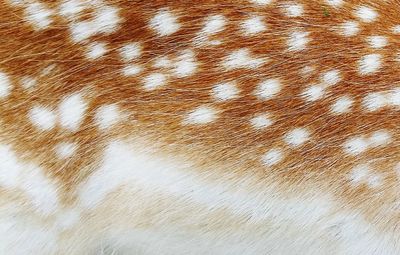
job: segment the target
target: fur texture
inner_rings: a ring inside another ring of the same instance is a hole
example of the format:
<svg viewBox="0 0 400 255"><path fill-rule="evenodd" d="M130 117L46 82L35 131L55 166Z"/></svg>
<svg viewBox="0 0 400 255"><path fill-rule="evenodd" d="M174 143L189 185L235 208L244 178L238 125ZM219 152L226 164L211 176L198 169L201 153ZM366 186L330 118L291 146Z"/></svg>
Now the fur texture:
<svg viewBox="0 0 400 255"><path fill-rule="evenodd" d="M232 1L92 0L0 0L0 254L141 254L145 255L194 254L400 254L399 220L400 128L400 88L399 81L400 3L396 0L236 0Z"/></svg>

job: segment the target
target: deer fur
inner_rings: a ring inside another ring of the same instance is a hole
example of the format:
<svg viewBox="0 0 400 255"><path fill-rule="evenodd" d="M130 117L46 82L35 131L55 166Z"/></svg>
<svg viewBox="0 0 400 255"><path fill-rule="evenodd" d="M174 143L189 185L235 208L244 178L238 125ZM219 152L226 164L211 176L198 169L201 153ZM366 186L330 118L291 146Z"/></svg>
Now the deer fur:
<svg viewBox="0 0 400 255"><path fill-rule="evenodd" d="M0 254L20 255L31 254L49 255L116 254L132 255L223 254L267 255L284 254L399 254L400 108L400 2L396 0L200 0L196 1L176 0L0 0Z"/></svg>

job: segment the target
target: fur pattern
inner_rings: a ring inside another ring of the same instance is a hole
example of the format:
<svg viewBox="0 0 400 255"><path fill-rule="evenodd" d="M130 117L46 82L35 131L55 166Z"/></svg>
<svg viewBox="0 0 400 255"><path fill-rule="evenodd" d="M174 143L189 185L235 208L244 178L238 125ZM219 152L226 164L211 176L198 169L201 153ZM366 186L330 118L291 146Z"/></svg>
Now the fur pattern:
<svg viewBox="0 0 400 255"><path fill-rule="evenodd" d="M0 254L20 255L29 254L121 254L125 255L228 254L400 254L399 220L400 136L400 90L399 79L400 3L396 0L202 0L196 1L132 0L0 0Z"/></svg>

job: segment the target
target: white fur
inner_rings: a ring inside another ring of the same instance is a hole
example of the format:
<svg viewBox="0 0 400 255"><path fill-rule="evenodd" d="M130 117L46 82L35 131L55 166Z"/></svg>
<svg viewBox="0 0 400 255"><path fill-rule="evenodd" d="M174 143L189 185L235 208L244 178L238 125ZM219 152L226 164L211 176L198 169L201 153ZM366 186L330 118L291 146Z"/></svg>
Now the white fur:
<svg viewBox="0 0 400 255"><path fill-rule="evenodd" d="M259 97L259 98L263 100L267 100L272 98L278 94L281 91L282 87L281 82L277 79L272 78L264 81L263 81L257 85L257 87L255 91L255 95Z"/></svg>
<svg viewBox="0 0 400 255"><path fill-rule="evenodd" d="M65 18L73 19L87 7L85 4L85 2L80 0L64 0L60 6L59 11L60 15L67 17Z"/></svg>
<svg viewBox="0 0 400 255"><path fill-rule="evenodd" d="M342 6L344 2L343 0L325 0L326 3L331 6L337 8Z"/></svg>
<svg viewBox="0 0 400 255"><path fill-rule="evenodd" d="M392 90L389 94L388 99L390 104L394 106L400 106L400 88L396 88Z"/></svg>
<svg viewBox="0 0 400 255"><path fill-rule="evenodd" d="M105 130L111 127L117 123L121 118L122 117L118 106L114 104L110 104L112 105L104 105L97 109L95 117L95 121L98 126L101 130Z"/></svg>
<svg viewBox="0 0 400 255"><path fill-rule="evenodd" d="M289 3L284 6L284 13L289 17L300 17L303 13L304 10L302 5L298 3Z"/></svg>
<svg viewBox="0 0 400 255"><path fill-rule="evenodd" d="M127 62L131 61L136 58L137 58L141 55L142 51L141 45L138 43L129 43L120 48L120 54L123 60L123 61Z"/></svg>
<svg viewBox="0 0 400 255"><path fill-rule="evenodd" d="M268 114L259 114L251 119L250 122L253 128L258 129L263 129L273 124L274 122Z"/></svg>
<svg viewBox="0 0 400 255"><path fill-rule="evenodd" d="M369 36L368 38L367 36L367 41L369 44L371 48L378 49L383 48L388 45L388 41L386 37L384 36Z"/></svg>
<svg viewBox="0 0 400 255"><path fill-rule="evenodd" d="M368 23L372 22L376 20L378 16L378 13L373 8L366 6L360 6L355 12L355 16L359 18L362 21Z"/></svg>
<svg viewBox="0 0 400 255"><path fill-rule="evenodd" d="M124 219L134 217L138 213L146 211L147 203L153 205L163 201L159 220L153 220L150 227L142 227L133 220L133 226L107 227L105 243L110 249L125 255L134 252L150 255L161 254L167 255L194 254L261 254L268 250L271 254L295 254L305 250L310 254L320 254L321 250L329 254L364 254L374 250L387 254L397 254L399 248L390 236L377 231L365 222L358 214L340 206L339 202L325 193L317 192L312 195L301 194L281 197L273 185L252 186L249 180L230 185L220 179L225 177L220 175L217 181L207 181L192 173L190 163L173 158L153 156L150 151L132 147L123 141L114 141L107 147L102 165L80 189L80 202L86 207L98 213L106 208L100 206L107 201L115 201L120 207L119 211ZM218 220L225 227L221 229L207 225L207 214L223 209L228 215ZM125 187L120 192L130 195L129 189L141 190L149 196L141 198L119 196L116 192L118 187ZM379 182L379 177L371 173L365 180L366 184L372 187ZM228 224L230 215L238 219L242 216L248 219L246 223ZM163 221L167 216L176 217L174 221ZM145 217L159 217L148 212ZM190 208L190 204L197 209L193 212ZM342 208L339 213L336 208Z"/></svg>
<svg viewBox="0 0 400 255"><path fill-rule="evenodd" d="M273 0L251 0L249 1L255 4L263 6L266 5L270 4Z"/></svg>
<svg viewBox="0 0 400 255"><path fill-rule="evenodd" d="M252 57L250 52L248 48L244 48L234 51L226 57L222 64L225 68L229 70L236 69L240 68L253 69L260 67L261 65L265 63L265 60L260 58L256 58Z"/></svg>
<svg viewBox="0 0 400 255"><path fill-rule="evenodd" d="M85 113L87 109L88 105L87 103L80 93L69 95L69 96L63 99L59 106L60 118L60 123L63 127L72 131L77 131L79 128L85 116Z"/></svg>
<svg viewBox="0 0 400 255"><path fill-rule="evenodd" d="M394 25L396 26L392 27L392 32L395 34L400 34L400 25Z"/></svg>
<svg viewBox="0 0 400 255"><path fill-rule="evenodd" d="M369 147L369 140L363 137L359 136L358 137L354 137L347 140L344 144L344 151L350 155L357 155L362 153L366 151Z"/></svg>
<svg viewBox="0 0 400 255"><path fill-rule="evenodd" d="M336 84L341 81L341 78L340 71L335 69L326 72L322 74L321 79L321 80L325 86L332 86Z"/></svg>
<svg viewBox="0 0 400 255"><path fill-rule="evenodd" d="M100 33L109 34L115 31L118 27L121 19L119 15L119 10L115 7L108 5L95 5L93 6L85 4L80 4L76 2L64 2L64 4L70 5L74 6L74 9L70 9L70 11L61 8L61 12L65 15L69 15L72 20L70 25L72 40L80 43L85 41L89 38L95 35ZM89 7L94 7L94 16L92 20L78 21L74 18L85 9Z"/></svg>
<svg viewBox="0 0 400 255"><path fill-rule="evenodd" d="M197 63L196 61L194 52L191 50L186 50L182 52L182 53L177 59L176 63L175 64L175 71L174 69L175 75L179 78L181 78L189 76L194 74L197 68Z"/></svg>
<svg viewBox="0 0 400 255"><path fill-rule="evenodd" d="M258 16L253 16L255 17L252 17L243 21L241 25L243 31L245 35L252 35L257 34L261 32L266 30L266 26L264 22L262 17Z"/></svg>
<svg viewBox="0 0 400 255"><path fill-rule="evenodd" d="M354 21L347 21L343 23L342 23L340 27L340 32L343 36L347 37L351 37L357 35L360 30L360 28L358 22Z"/></svg>
<svg viewBox="0 0 400 255"><path fill-rule="evenodd" d="M163 86L167 83L167 79L165 75L161 73L153 73L144 78L143 82L144 84L144 89L147 90L153 90Z"/></svg>
<svg viewBox="0 0 400 255"><path fill-rule="evenodd" d="M267 166L272 166L280 162L283 158L283 154L282 150L278 149L274 148L276 149L272 149L264 154L262 158L262 162Z"/></svg>
<svg viewBox="0 0 400 255"><path fill-rule="evenodd" d="M369 139L369 142L372 147L375 147L384 146L390 143L392 139L392 136L388 131L384 130L379 130L372 133Z"/></svg>
<svg viewBox="0 0 400 255"><path fill-rule="evenodd" d="M348 96L343 96L339 98L338 98L333 105L332 104L331 111L335 114L342 114L350 111L352 104L353 106L354 100L352 99Z"/></svg>
<svg viewBox="0 0 400 255"><path fill-rule="evenodd" d="M0 99L7 97L10 93L12 86L11 82L7 74L0 72Z"/></svg>
<svg viewBox="0 0 400 255"><path fill-rule="evenodd" d="M178 31L180 27L180 25L177 18L174 13L173 13L167 9L165 9L157 12L155 16L150 20L150 27L156 31L159 35L160 36L167 36L172 34Z"/></svg>
<svg viewBox="0 0 400 255"><path fill-rule="evenodd" d="M302 145L307 142L310 138L310 133L307 129L303 128L296 128L290 131L286 134L284 139L287 144L293 147L297 147Z"/></svg>
<svg viewBox="0 0 400 255"><path fill-rule="evenodd" d="M32 24L35 29L40 30L48 28L51 23L53 22L52 19L53 11L46 6L46 5L42 3L37 1L33 1L32 3L27 4L26 9L26 17L28 21Z"/></svg>
<svg viewBox="0 0 400 255"><path fill-rule="evenodd" d="M203 33L210 35L215 34L223 30L226 24L226 20L224 16L222 15L213 15L209 17L208 17L202 30Z"/></svg>
<svg viewBox="0 0 400 255"><path fill-rule="evenodd" d="M95 42L88 45L88 50L86 54L86 57L90 60L94 60L99 58L106 54L107 50L106 44L105 43Z"/></svg>
<svg viewBox="0 0 400 255"><path fill-rule="evenodd" d="M50 180L44 176L42 169L32 164L23 162L19 160L14 152L9 146L0 144L0 151L2 154L2 160L0 160L0 187L12 188L24 190L22 191L29 197L28 203L32 203L34 208L43 215L48 215L54 212L58 206L58 199L55 184L50 182Z"/></svg>
<svg viewBox="0 0 400 255"><path fill-rule="evenodd" d="M388 105L388 99L385 93L381 92L372 92L368 94L362 99L362 106L368 111L376 111Z"/></svg>
<svg viewBox="0 0 400 255"><path fill-rule="evenodd" d="M376 174L372 173L370 165L366 164L361 164L363 165L359 165L352 169L352 171L350 175L350 181L353 185L357 186L362 184L366 184L371 188L376 188L382 184L382 178L379 174L375 173Z"/></svg>
<svg viewBox="0 0 400 255"><path fill-rule="evenodd" d="M49 130L55 127L56 123L56 114L52 110L48 108L43 106L38 105L36 106L32 106L34 107L29 110L29 118L32 123L33 124L38 128L42 130Z"/></svg>
<svg viewBox="0 0 400 255"><path fill-rule="evenodd" d="M63 142L63 143L58 144L55 148L56 155L61 159L65 159L69 158L74 155L75 152L77 148L77 145L74 143L67 142Z"/></svg>
<svg viewBox="0 0 400 255"><path fill-rule="evenodd" d="M319 85L313 85L309 87L302 93L302 97L306 100L312 102L320 99L325 95L325 91L323 86Z"/></svg>
<svg viewBox="0 0 400 255"><path fill-rule="evenodd" d="M217 113L215 109L211 107L205 106L200 106L188 114L184 121L184 123L189 124L207 124L214 121L217 117Z"/></svg>
<svg viewBox="0 0 400 255"><path fill-rule="evenodd" d="M140 66L136 64L128 64L124 66L122 70L123 75L127 77L135 76L142 72L143 68Z"/></svg>
<svg viewBox="0 0 400 255"><path fill-rule="evenodd" d="M366 55L361 58L359 62L359 73L362 75L368 75L376 72L381 68L382 62L382 57L380 54L374 53L372 54Z"/></svg>
<svg viewBox="0 0 400 255"><path fill-rule="evenodd" d="M307 44L308 44L310 40L309 37L309 33L301 30L297 30L299 31L294 31L290 33L287 40L288 50L291 51L295 51L295 52L304 50L307 48Z"/></svg>
<svg viewBox="0 0 400 255"><path fill-rule="evenodd" d="M33 77L29 76L25 76L21 78L21 84L24 89L28 90L28 91L33 89L37 84L37 80Z"/></svg>
<svg viewBox="0 0 400 255"><path fill-rule="evenodd" d="M235 83L231 82L227 82L225 83L221 83L214 86L213 91L213 96L218 100L224 101L236 98L238 95L239 91Z"/></svg>

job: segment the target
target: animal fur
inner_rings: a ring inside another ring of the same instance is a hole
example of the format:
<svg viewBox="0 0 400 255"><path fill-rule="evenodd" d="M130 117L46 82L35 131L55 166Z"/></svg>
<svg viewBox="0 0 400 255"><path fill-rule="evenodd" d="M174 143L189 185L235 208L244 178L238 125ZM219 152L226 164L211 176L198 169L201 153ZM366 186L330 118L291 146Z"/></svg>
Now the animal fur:
<svg viewBox="0 0 400 255"><path fill-rule="evenodd" d="M396 0L194 0L0 0L0 254L20 255L91 254L158 255L217 254L271 255L280 254L400 254L399 214L400 134L400 54L400 2Z"/></svg>

